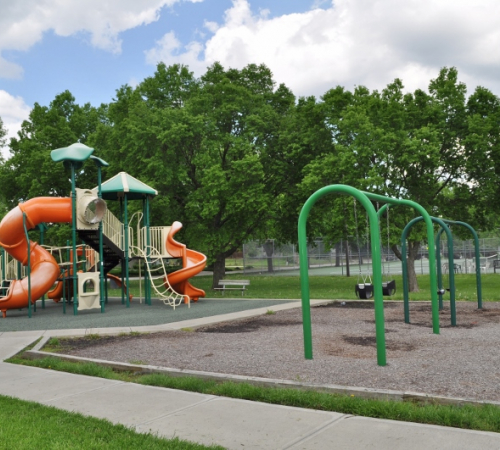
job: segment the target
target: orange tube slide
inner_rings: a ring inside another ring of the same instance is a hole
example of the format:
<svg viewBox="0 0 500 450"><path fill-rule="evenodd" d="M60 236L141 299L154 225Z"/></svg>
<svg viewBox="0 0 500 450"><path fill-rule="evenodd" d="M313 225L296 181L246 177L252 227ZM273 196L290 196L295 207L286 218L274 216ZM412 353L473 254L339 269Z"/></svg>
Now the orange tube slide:
<svg viewBox="0 0 500 450"><path fill-rule="evenodd" d="M9 212L0 223L0 245L13 257L24 265L28 263L28 242L25 236L23 225L23 213L26 213L26 229L32 229L42 222L61 223L68 223L72 221L72 215L71 198L38 197L21 204ZM36 243L30 241L31 294L32 304L50 289L59 276L59 266L50 253ZM0 299L0 310L5 318L7 309L18 309L28 306L28 277L21 280L16 280L11 283L7 295Z"/></svg>
<svg viewBox="0 0 500 450"><path fill-rule="evenodd" d="M187 249L185 244L180 243L174 240L173 236L182 228L182 224L176 220L172 225L167 237L166 248L169 254L176 258L182 258L182 264L183 268L167 276L169 282L173 289L179 293L184 295L188 295L193 301L197 301L201 297L206 295L204 290L194 287L188 280L202 271L206 265L206 256L202 253Z"/></svg>

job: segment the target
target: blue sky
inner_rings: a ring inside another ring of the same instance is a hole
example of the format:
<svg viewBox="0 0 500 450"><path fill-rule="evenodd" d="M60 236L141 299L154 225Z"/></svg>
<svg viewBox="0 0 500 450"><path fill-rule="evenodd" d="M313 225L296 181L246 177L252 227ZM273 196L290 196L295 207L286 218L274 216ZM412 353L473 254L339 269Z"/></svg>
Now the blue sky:
<svg viewBox="0 0 500 450"><path fill-rule="evenodd" d="M69 89L80 104L89 102L95 105L109 102L122 84L135 84L154 73L156 62L187 64L199 77L213 61L219 61L226 67L243 67L249 63L264 63L270 67L278 83L284 82L297 95L321 95L328 89L340 84L349 89L362 84L371 89L381 89L398 76L408 89L425 88L442 66L456 66L470 93L479 84L500 95L500 2L493 0L479 0L473 3L460 0L422 0L418 1L381 0L370 2L363 0L195 0L0 0L0 115L10 136L15 135L34 103L48 105L59 92Z"/></svg>

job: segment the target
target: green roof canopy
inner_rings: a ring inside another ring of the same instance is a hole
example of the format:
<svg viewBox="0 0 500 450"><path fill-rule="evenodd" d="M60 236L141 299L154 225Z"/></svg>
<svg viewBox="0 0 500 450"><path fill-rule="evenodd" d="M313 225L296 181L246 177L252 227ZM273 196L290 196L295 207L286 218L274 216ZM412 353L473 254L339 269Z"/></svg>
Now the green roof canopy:
<svg viewBox="0 0 500 450"><path fill-rule="evenodd" d="M81 143L75 143L67 147L56 149L51 151L51 157L54 162L64 161L81 162L86 161L95 150Z"/></svg>
<svg viewBox="0 0 500 450"><path fill-rule="evenodd" d="M102 198L106 200L116 200L122 197L126 194L128 200L137 200L145 198L147 196L154 196L159 195L157 191L139 180L124 172L121 172L110 179L101 184Z"/></svg>

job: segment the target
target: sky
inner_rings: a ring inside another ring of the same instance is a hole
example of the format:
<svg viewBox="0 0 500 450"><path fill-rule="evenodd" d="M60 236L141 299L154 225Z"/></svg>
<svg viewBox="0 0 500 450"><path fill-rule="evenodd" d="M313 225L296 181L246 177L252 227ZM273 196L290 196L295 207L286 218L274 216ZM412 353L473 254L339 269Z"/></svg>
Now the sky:
<svg viewBox="0 0 500 450"><path fill-rule="evenodd" d="M69 89L78 104L90 103L95 106L112 101L117 89L126 84L134 86L153 74L158 62L186 64L199 77L217 60L226 68L242 68L250 63L265 64L272 70L276 83L284 83L298 96L321 95L340 84L350 90L362 84L371 90L382 89L396 78L402 79L406 90L425 89L442 67L456 67L470 94L478 86L483 86L500 96L500 2L496 0L334 0L0 0L0 115L9 137L15 136L35 103L48 106L57 94Z"/></svg>

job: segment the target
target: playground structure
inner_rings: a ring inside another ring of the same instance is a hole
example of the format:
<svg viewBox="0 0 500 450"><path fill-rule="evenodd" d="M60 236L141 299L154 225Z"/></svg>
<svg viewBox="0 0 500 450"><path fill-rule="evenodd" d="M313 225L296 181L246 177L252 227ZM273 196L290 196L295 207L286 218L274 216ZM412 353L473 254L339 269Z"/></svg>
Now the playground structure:
<svg viewBox="0 0 500 450"><path fill-rule="evenodd" d="M429 268L431 292L430 291L433 333L439 334L439 312L442 308L442 295L445 291L442 286L441 269L440 260L436 258L436 247L440 241L441 232L446 232L448 239L448 254L450 267L453 267L453 241L448 224L455 224L467 227L473 234L476 244L476 269L478 300L478 308L482 308L479 260L479 248L477 235L470 225L460 222L445 221L430 216L421 205L409 200L401 200L361 191L350 186L344 185L330 185L318 190L310 196L303 206L298 221L298 235L303 325L305 359L312 359L312 335L311 320L306 226L309 213L313 205L322 197L331 193L338 193L352 196L366 209L369 230L372 256L373 283L363 283L356 285L358 296L364 292L368 299L367 291L373 292L374 299L377 357L377 363L381 366L386 365L385 331L383 298L384 290L384 284L382 280L382 270L379 219L384 210L390 204L405 206L409 206L416 210L421 216L411 221L402 233L401 241L402 253L405 308L405 322L409 323L408 291L406 257L406 238L410 228L418 221L425 221L428 245ZM452 326L456 325L453 271L450 271L450 291L451 295L450 304ZM434 235L433 222L438 223L441 227L435 242ZM376 211L372 202L383 203L383 207ZM440 263L436 271L436 259ZM385 286L387 290L389 281Z"/></svg>
<svg viewBox="0 0 500 450"><path fill-rule="evenodd" d="M101 185L101 167L108 165L104 161L91 155L94 150L82 144L74 144L66 148L54 150L51 155L54 161L63 161L66 167L71 168L72 196L67 198L38 197L21 204L8 213L0 223L1 271L0 311L5 319L7 310L27 308L29 318L37 300L45 307L45 296L57 302L62 301L64 313L66 304L72 296L74 315L78 310L100 308L104 313L107 300L107 287L106 278L112 278L122 289L122 305L130 306L129 278L128 267L131 259L141 259L144 263L145 303L151 305L152 286L160 300L174 308L183 301L189 305L191 300L196 301L206 293L191 285L188 279L203 270L206 264L206 258L203 254L187 249L185 245L175 241L173 237L183 226L175 221L172 227L151 227L149 223L149 201L158 192L126 173L120 173ZM62 248L44 247L43 235L48 223L72 223L72 245ZM75 171L89 158L93 159L98 168L98 186L92 190L76 189L75 184ZM143 200L143 213L138 219L135 233L128 219L128 200ZM163 260L169 258L181 258L183 269L170 274L166 273ZM118 219L107 209L106 200L119 200L122 219ZM31 242L27 232L36 228L40 231L40 243ZM116 265L121 265L121 278L109 273ZM158 266L164 267L161 279L152 275ZM77 235L85 244L77 246ZM163 287L160 292L158 279Z"/></svg>

